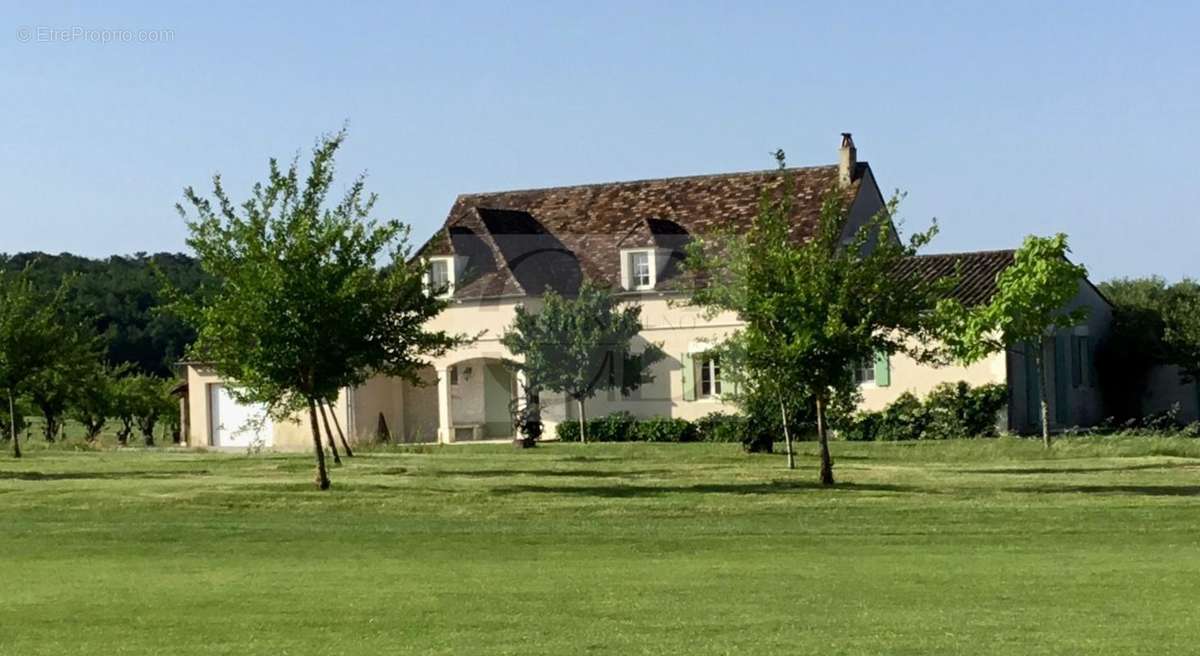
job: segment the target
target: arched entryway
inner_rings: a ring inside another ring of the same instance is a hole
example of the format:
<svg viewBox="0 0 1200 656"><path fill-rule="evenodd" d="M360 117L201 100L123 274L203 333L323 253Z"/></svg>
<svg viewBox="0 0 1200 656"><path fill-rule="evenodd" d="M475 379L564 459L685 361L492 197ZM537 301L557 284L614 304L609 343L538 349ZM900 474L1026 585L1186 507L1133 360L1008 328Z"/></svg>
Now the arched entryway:
<svg viewBox="0 0 1200 656"><path fill-rule="evenodd" d="M439 381L438 387L440 424L439 435L442 441L453 442L511 439L514 433L512 415L513 403L517 396L516 375L499 358L472 358L462 360L438 371Z"/></svg>

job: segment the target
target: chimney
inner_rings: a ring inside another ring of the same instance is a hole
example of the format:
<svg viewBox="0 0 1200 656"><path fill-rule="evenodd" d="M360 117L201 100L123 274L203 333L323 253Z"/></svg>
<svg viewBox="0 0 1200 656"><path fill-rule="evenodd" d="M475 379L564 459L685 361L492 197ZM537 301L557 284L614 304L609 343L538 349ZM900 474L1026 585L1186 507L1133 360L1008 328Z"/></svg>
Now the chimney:
<svg viewBox="0 0 1200 656"><path fill-rule="evenodd" d="M839 151L838 179L841 186L848 186L851 182L854 176L857 162L856 149L850 132L845 133L841 133L842 141Z"/></svg>

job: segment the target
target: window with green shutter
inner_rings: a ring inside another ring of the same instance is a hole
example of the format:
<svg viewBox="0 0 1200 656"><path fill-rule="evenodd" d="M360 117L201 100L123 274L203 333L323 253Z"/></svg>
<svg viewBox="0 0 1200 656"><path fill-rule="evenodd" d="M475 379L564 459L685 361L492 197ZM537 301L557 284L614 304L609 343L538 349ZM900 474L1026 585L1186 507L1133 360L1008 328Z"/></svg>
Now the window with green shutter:
<svg viewBox="0 0 1200 656"><path fill-rule="evenodd" d="M888 387L890 384L890 362L888 353L881 351L876 353L874 372L874 382L877 387Z"/></svg>
<svg viewBox="0 0 1200 656"><path fill-rule="evenodd" d="M1084 347L1085 342L1083 336L1072 335L1071 340L1072 376L1072 384L1074 388L1078 388L1083 385L1084 365L1085 352Z"/></svg>
<svg viewBox="0 0 1200 656"><path fill-rule="evenodd" d="M686 353L681 356L682 370L682 392L684 401L694 401L696 398L696 392L694 380L695 368L693 358L690 353Z"/></svg>

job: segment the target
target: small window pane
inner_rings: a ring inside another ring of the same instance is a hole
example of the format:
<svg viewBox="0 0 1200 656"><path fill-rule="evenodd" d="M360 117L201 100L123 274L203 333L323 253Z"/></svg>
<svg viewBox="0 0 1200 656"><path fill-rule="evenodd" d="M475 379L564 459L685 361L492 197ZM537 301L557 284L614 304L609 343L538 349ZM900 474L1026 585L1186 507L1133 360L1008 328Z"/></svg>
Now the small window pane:
<svg viewBox="0 0 1200 656"><path fill-rule="evenodd" d="M870 360L866 360L859 364L855 371L855 379L858 384L874 383L875 379L875 366L874 362Z"/></svg>
<svg viewBox="0 0 1200 656"><path fill-rule="evenodd" d="M719 358L715 357L707 357L700 360L700 397L716 397L721 395L721 386Z"/></svg>
<svg viewBox="0 0 1200 656"><path fill-rule="evenodd" d="M632 286L636 289L648 288L651 286L650 269L650 258L648 253L633 253L631 256L631 272Z"/></svg>
<svg viewBox="0 0 1200 656"><path fill-rule="evenodd" d="M442 294L449 291L449 269L448 262L441 260L436 260L430 263L430 289L435 294Z"/></svg>

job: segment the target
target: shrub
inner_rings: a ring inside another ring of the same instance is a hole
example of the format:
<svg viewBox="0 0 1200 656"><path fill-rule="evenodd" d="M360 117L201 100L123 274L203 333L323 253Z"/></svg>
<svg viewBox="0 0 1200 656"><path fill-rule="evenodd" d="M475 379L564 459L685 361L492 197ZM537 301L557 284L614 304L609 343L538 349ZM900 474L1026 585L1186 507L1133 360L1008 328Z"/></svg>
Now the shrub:
<svg viewBox="0 0 1200 656"><path fill-rule="evenodd" d="M699 440L706 442L737 443L742 442L747 430L747 422L744 416L719 412L713 412L694 422Z"/></svg>
<svg viewBox="0 0 1200 656"><path fill-rule="evenodd" d="M556 435L558 439L564 442L578 442L580 438L579 425L576 421L569 420L558 423L555 430Z"/></svg>
<svg viewBox="0 0 1200 656"><path fill-rule="evenodd" d="M697 441L697 431L693 424L685 419L657 417L636 423L633 432L637 441L654 442L670 442L677 443Z"/></svg>
<svg viewBox="0 0 1200 656"><path fill-rule="evenodd" d="M638 439L634 434L634 427L637 422L635 418L627 412L616 412L604 417L587 421L588 441L603 442L620 442Z"/></svg>
<svg viewBox="0 0 1200 656"><path fill-rule="evenodd" d="M911 393L904 393L882 411L855 413L841 423L841 435L850 441L898 441L992 436L996 435L996 417L1007 401L1007 391L1004 385L992 384L972 388L964 382L954 384L948 383L937 386L923 402Z"/></svg>

